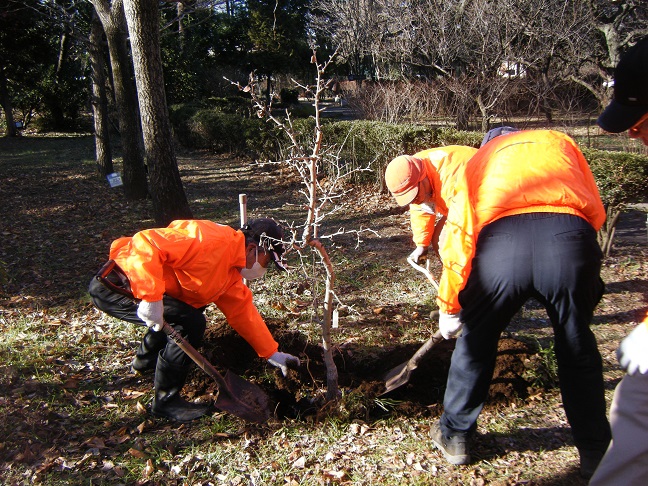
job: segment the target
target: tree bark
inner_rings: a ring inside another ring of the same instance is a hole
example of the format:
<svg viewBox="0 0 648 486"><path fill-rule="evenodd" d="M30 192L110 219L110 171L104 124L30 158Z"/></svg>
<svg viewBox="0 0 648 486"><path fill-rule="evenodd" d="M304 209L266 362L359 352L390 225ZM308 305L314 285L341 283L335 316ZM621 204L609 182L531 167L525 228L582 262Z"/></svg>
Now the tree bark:
<svg viewBox="0 0 648 486"><path fill-rule="evenodd" d="M91 101L94 117L95 145L96 161L99 174L104 177L113 172L113 166L112 153L110 142L108 116L108 107L106 89L106 81L103 42L103 29L97 16L93 15L91 24L89 54L91 70L92 86L92 96Z"/></svg>
<svg viewBox="0 0 648 486"><path fill-rule="evenodd" d="M5 114L6 130L5 137L15 137L17 133L13 116L13 108L10 96L7 87L7 80L4 71L4 67L0 64L0 103Z"/></svg>
<svg viewBox="0 0 648 486"><path fill-rule="evenodd" d="M143 199L148 196L148 187L144 160L142 134L140 124L136 87L134 81L134 74L130 58L127 37L128 33L122 0L114 0L111 5L105 0L91 0L104 28L108 44L117 112L123 155L123 179L125 194L127 198L132 200Z"/></svg>
<svg viewBox="0 0 648 486"><path fill-rule="evenodd" d="M160 48L159 23L159 10L157 0L124 0L124 5L134 63L140 113L146 159L149 171L150 189L156 223L165 226L175 219L189 219L193 217L181 181L174 150L165 93Z"/></svg>

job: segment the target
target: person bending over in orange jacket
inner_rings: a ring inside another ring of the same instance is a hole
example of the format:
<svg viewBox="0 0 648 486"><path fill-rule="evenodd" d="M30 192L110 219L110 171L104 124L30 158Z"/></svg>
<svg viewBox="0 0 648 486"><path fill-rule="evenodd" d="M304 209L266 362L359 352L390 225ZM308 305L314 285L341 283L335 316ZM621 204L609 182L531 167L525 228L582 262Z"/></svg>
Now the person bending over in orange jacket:
<svg viewBox="0 0 648 486"><path fill-rule="evenodd" d="M601 357L589 325L604 289L600 274L602 254L595 235L606 216L593 176L585 159L574 141L562 133L546 130L518 131L509 127L499 127L486 134L481 148L457 172L453 186L440 189L448 209L439 251L443 266L439 287L439 328L446 339L459 336L452 356L441 419L431 429L432 441L451 464L468 464L471 460L468 441L476 430L478 417L487 397L496 359L499 337L516 313L529 298L534 298L545 306L553 328L563 404L581 460L580 475L590 477L610 443L610 427L607 420ZM423 202L426 183L410 176L417 174L415 167L401 172L401 185L387 184L401 206L413 201ZM397 197L409 186L408 197Z"/></svg>
<svg viewBox="0 0 648 486"><path fill-rule="evenodd" d="M418 263L427 257L430 245L438 255L439 236L449 212L446 203L447 191L454 187L457 175L462 167L478 150L472 147L453 145L421 151L411 156L405 155L397 157L388 165L385 175L386 184L399 205L404 206L409 205L413 241L417 248L408 257ZM437 215L441 216L437 223Z"/></svg>
<svg viewBox="0 0 648 486"><path fill-rule="evenodd" d="M189 422L208 412L208 405L187 402L179 396L190 369L191 359L161 329L165 320L196 349L201 345L206 326L204 310L212 302L223 312L229 323L254 349L258 355L287 374L289 368L299 367L300 362L297 357L278 351L278 346L253 303L251 292L242 279L252 280L262 276L272 261L279 269L286 270L281 264L283 229L271 219L256 219L240 230L205 220L174 220L168 227L143 230L130 237L119 238L111 244L110 257L116 264L106 278L115 285L130 291L135 299L124 295L94 277L90 283L89 292L96 307L112 316L125 321L148 326L148 330L141 343L131 367L138 372L155 369L154 384L155 392L151 407L152 414L182 422Z"/></svg>

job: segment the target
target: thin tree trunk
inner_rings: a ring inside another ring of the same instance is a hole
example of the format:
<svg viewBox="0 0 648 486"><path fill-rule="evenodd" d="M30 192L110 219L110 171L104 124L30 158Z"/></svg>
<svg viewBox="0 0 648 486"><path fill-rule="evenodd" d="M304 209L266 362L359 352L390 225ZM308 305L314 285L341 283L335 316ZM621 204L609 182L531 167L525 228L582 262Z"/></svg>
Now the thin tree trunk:
<svg viewBox="0 0 648 486"><path fill-rule="evenodd" d="M108 116L108 107L106 89L106 81L103 42L103 28L97 16L93 15L91 24L89 54L92 74L92 97L91 101L94 117L95 141L96 162L99 174L104 177L114 171L110 142Z"/></svg>
<svg viewBox="0 0 648 486"><path fill-rule="evenodd" d="M193 218L181 181L172 141L172 134L165 95L160 48L159 27L159 12L157 0L124 0L124 8L129 32L134 63L139 105L145 152L149 171L151 193L155 218L157 225L166 225L175 219Z"/></svg>
<svg viewBox="0 0 648 486"><path fill-rule="evenodd" d="M148 196L148 187L144 160L142 135L138 110L138 102L133 70L130 58L127 37L128 33L122 0L114 0L111 5L105 0L91 0L102 23L107 39L110 57L112 76L123 156L123 178L125 194L127 198L132 200L143 199Z"/></svg>
<svg viewBox="0 0 648 486"><path fill-rule="evenodd" d="M13 108L10 95L9 95L6 76L4 72L4 67L0 64L0 103L3 109L5 116L6 128L5 137L15 137L17 133L13 116Z"/></svg>

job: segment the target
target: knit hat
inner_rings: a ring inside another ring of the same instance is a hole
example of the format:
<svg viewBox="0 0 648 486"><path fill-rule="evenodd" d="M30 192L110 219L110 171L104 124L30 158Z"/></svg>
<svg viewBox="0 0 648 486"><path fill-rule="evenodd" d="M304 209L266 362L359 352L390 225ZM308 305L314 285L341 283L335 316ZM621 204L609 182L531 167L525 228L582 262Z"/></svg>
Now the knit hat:
<svg viewBox="0 0 648 486"><path fill-rule="evenodd" d="M633 127L648 111L648 38L644 38L626 52L621 58L615 70L614 77L614 96L612 101L597 120L597 124L607 132L620 133Z"/></svg>
<svg viewBox="0 0 648 486"><path fill-rule="evenodd" d="M483 146L491 140L501 135L506 135L506 134L518 131L518 129L508 126L500 126L502 127L497 127L490 130L486 133L481 143L480 147Z"/></svg>
<svg viewBox="0 0 648 486"><path fill-rule="evenodd" d="M401 207L410 204L416 197L418 193L418 183L426 177L426 173L422 161L414 157L403 155L395 158L387 166L385 174L385 182L390 192Z"/></svg>

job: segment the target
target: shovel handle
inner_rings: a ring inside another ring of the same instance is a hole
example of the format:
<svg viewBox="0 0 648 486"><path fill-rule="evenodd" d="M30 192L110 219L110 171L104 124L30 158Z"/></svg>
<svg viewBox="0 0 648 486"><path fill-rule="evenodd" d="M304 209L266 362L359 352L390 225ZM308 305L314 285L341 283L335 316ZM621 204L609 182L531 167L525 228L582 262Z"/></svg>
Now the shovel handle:
<svg viewBox="0 0 648 486"><path fill-rule="evenodd" d="M223 376L218 372L214 366L210 363L188 342L172 327L164 320L162 331L176 343L196 364L218 383L220 390L226 390L229 388Z"/></svg>
<svg viewBox="0 0 648 486"><path fill-rule="evenodd" d="M410 265L418 271L424 274L433 286L437 291L438 293L439 288L438 284L434 278L429 270L415 262L413 259L408 257L407 260Z"/></svg>
<svg viewBox="0 0 648 486"><path fill-rule="evenodd" d="M418 366L420 359L426 355L435 345L444 340L440 330L439 330L423 344L410 359L408 363L408 368L413 370Z"/></svg>

